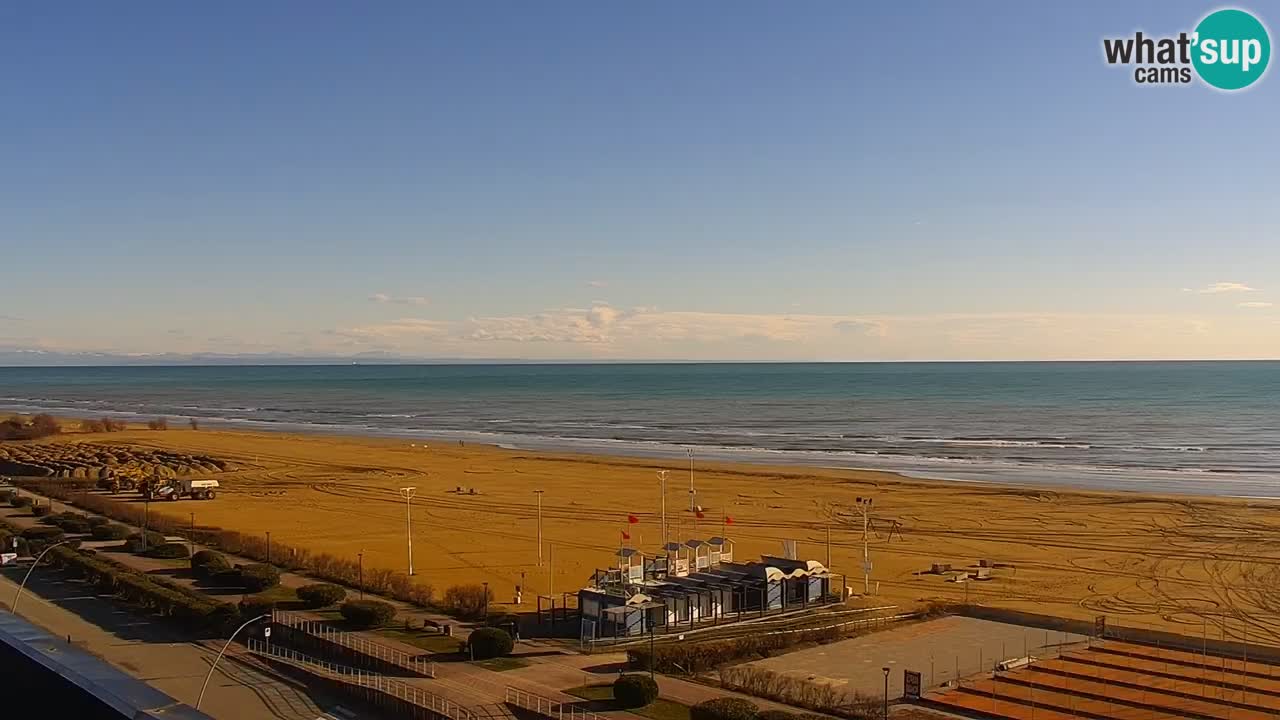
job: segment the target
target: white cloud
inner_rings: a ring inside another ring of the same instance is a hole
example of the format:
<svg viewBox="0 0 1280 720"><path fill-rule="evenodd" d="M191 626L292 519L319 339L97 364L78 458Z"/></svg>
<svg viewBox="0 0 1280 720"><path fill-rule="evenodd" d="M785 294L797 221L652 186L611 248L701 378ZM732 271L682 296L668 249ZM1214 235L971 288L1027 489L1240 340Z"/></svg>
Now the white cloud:
<svg viewBox="0 0 1280 720"><path fill-rule="evenodd" d="M1244 302L1238 303L1238 307L1245 308L1269 308L1273 306L1273 303L1261 301L1252 301L1250 302Z"/></svg>
<svg viewBox="0 0 1280 720"><path fill-rule="evenodd" d="M587 282L587 286L594 288L603 288L607 287L608 283L602 280L591 280Z"/></svg>
<svg viewBox="0 0 1280 720"><path fill-rule="evenodd" d="M370 301L381 304L393 304L423 306L429 304L428 298L421 296L397 296L385 293L375 293L369 296Z"/></svg>
<svg viewBox="0 0 1280 720"><path fill-rule="evenodd" d="M1183 288L1183 292L1194 292L1200 294L1215 294L1245 292L1255 292L1256 289L1243 283L1233 282L1216 282L1199 289Z"/></svg>

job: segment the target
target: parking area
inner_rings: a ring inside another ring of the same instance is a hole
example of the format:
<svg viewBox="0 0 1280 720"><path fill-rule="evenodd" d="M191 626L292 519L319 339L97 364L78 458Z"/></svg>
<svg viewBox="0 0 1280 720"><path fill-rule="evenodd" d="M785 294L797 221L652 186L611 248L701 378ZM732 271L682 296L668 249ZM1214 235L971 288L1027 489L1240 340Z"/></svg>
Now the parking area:
<svg viewBox="0 0 1280 720"><path fill-rule="evenodd" d="M883 667L889 667L890 698L901 696L904 670L920 671L924 690L984 671L989 672L996 662L1029 656L1048 659L1087 643L1086 636L966 617L951 616L911 624L839 642L823 645L753 662L752 666L813 681L828 683L845 690L880 696L884 687Z"/></svg>

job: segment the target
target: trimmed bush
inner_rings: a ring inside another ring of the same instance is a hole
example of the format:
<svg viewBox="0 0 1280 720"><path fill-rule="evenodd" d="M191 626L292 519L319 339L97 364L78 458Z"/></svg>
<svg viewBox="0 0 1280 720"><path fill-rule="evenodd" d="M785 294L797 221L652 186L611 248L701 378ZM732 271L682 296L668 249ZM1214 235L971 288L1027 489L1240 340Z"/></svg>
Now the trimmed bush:
<svg viewBox="0 0 1280 720"><path fill-rule="evenodd" d="M799 720L805 716L800 714L779 710L765 710L757 713L756 720ZM822 716L809 714L809 718L822 718Z"/></svg>
<svg viewBox="0 0 1280 720"><path fill-rule="evenodd" d="M648 675L642 674L626 674L618 677L613 684L613 693L615 700L624 708L637 708L646 706L654 702L658 698L659 689L655 680ZM775 720L789 720L784 718Z"/></svg>
<svg viewBox="0 0 1280 720"><path fill-rule="evenodd" d="M192 558L193 571L195 575L206 579L210 579L221 574L233 572L233 568L224 555L208 550L200 550L195 553Z"/></svg>
<svg viewBox="0 0 1280 720"><path fill-rule="evenodd" d="M42 505L32 505L31 510L32 515L38 517L44 517L49 516L52 511L51 505L47 504Z"/></svg>
<svg viewBox="0 0 1280 720"><path fill-rule="evenodd" d="M690 720L755 720L759 712L758 707L753 703L741 698L725 697L705 701L694 705L690 711Z"/></svg>
<svg viewBox="0 0 1280 720"><path fill-rule="evenodd" d="M170 542L171 543L163 543L149 548L146 554L148 557L166 559L184 559L189 557L189 550L187 544Z"/></svg>
<svg viewBox="0 0 1280 720"><path fill-rule="evenodd" d="M316 609L331 606L343 602L346 597L346 591L341 587L333 584L323 583L300 586L296 591L297 596L305 608Z"/></svg>
<svg viewBox="0 0 1280 720"><path fill-rule="evenodd" d="M129 552L136 553L140 553L144 551L143 537L142 533L134 533L127 538L124 544L124 549ZM165 544L165 536L160 533L151 531L147 531L145 545L148 549L152 547Z"/></svg>
<svg viewBox="0 0 1280 720"><path fill-rule="evenodd" d="M95 525L91 531L92 537L97 540L126 540L131 534L131 530L124 525L112 523Z"/></svg>
<svg viewBox="0 0 1280 720"><path fill-rule="evenodd" d="M246 596L239 604L239 609L242 622L263 615L269 615L276 608L277 602L272 598L254 595L256 596Z"/></svg>
<svg viewBox="0 0 1280 720"><path fill-rule="evenodd" d="M107 525L111 522L109 518L102 516L91 516L86 520L90 526L94 528Z"/></svg>
<svg viewBox="0 0 1280 720"><path fill-rule="evenodd" d="M468 643L476 660L507 656L514 648L514 642L509 633L499 628L486 627L473 631L469 637Z"/></svg>
<svg viewBox="0 0 1280 720"><path fill-rule="evenodd" d="M21 536L31 541L57 542L65 538L63 531L59 528L46 526L32 526L21 531Z"/></svg>
<svg viewBox="0 0 1280 720"><path fill-rule="evenodd" d="M10 504L14 507L18 507L18 508L31 506L33 502L32 498L28 496L24 496L15 494L10 500Z"/></svg>
<svg viewBox="0 0 1280 720"><path fill-rule="evenodd" d="M259 592L278 585L280 580L280 571L273 566L264 564L250 564L237 567L242 585L251 592Z"/></svg>
<svg viewBox="0 0 1280 720"><path fill-rule="evenodd" d="M394 619L396 612L395 607L388 603L376 600L356 600L344 602L340 607L340 612L344 619L353 626L364 629L384 626Z"/></svg>

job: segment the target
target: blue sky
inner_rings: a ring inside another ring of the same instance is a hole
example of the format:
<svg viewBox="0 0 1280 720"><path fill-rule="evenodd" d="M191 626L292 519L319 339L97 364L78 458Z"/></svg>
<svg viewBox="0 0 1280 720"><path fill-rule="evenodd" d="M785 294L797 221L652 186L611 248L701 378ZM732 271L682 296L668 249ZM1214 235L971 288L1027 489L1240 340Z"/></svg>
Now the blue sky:
<svg viewBox="0 0 1280 720"><path fill-rule="evenodd" d="M370 351L410 357L781 359L791 360L1280 357L1280 145L1276 141L1280 83L1273 72L1246 93L1224 94L1200 86L1142 87L1102 60L1101 37L1188 30L1215 5L1203 3L676 3L219 3L206 6L51 2L0 7L0 350L350 355Z"/></svg>

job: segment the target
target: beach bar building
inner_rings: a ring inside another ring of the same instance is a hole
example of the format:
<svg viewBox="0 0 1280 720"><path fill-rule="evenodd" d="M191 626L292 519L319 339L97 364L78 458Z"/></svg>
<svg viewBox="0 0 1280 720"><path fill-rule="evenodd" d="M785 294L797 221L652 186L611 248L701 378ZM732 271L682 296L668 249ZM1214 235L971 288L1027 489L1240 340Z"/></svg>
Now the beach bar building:
<svg viewBox="0 0 1280 720"><path fill-rule="evenodd" d="M588 585L579 591L578 604L582 622L581 635L584 640L625 637L651 633L682 632L699 626L732 623L772 613L800 611L841 601L844 584L820 562L762 555L759 561L735 562L732 540L720 537L666 543L659 557L649 558L633 547L618 550L616 567L595 571Z"/></svg>

